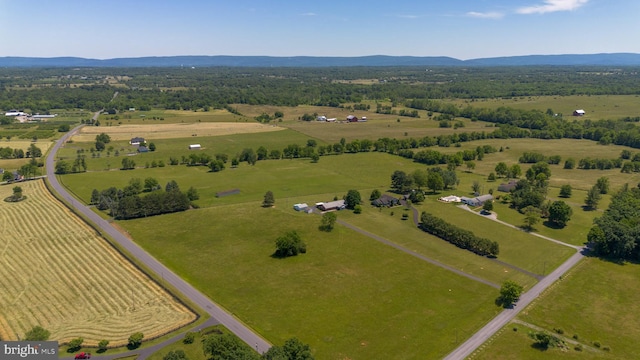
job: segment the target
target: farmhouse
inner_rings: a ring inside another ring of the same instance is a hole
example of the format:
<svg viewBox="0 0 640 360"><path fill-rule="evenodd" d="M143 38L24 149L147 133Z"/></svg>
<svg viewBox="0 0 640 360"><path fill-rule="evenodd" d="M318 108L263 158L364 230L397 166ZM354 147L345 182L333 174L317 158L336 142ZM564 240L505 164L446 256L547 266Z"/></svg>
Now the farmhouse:
<svg viewBox="0 0 640 360"><path fill-rule="evenodd" d="M326 116L317 116L316 121L327 121L327 120Z"/></svg>
<svg viewBox="0 0 640 360"><path fill-rule="evenodd" d="M192 144L190 145L189 146L189 150L196 150L201 149L201 145L199 144Z"/></svg>
<svg viewBox="0 0 640 360"><path fill-rule="evenodd" d="M497 190L503 192L510 192L517 187L517 180L511 180L507 183L502 183L498 186Z"/></svg>
<svg viewBox="0 0 640 360"><path fill-rule="evenodd" d="M322 211L339 210L344 209L345 207L345 201L343 200L338 200L334 201L325 203L323 202L317 203L315 204L318 209Z"/></svg>
<svg viewBox="0 0 640 360"><path fill-rule="evenodd" d="M372 205L378 207L390 207L400 205L400 201L399 199L389 195L385 194L384 193L381 197L371 202Z"/></svg>
<svg viewBox="0 0 640 360"><path fill-rule="evenodd" d="M349 122L357 122L358 120L358 118L356 116L352 115L348 115L346 119Z"/></svg>
<svg viewBox="0 0 640 360"><path fill-rule="evenodd" d="M576 109L578 110L574 110L573 115L574 116L584 116L585 114L585 110L581 109Z"/></svg>
<svg viewBox="0 0 640 360"><path fill-rule="evenodd" d="M489 194L485 194L485 195L478 196L474 198L462 197L460 198L461 202L470 206L475 206L473 207L482 206L486 201L490 201L493 200L493 196Z"/></svg>
<svg viewBox="0 0 640 360"><path fill-rule="evenodd" d="M130 145L138 146L145 143L145 139L141 137L135 137L130 140Z"/></svg>

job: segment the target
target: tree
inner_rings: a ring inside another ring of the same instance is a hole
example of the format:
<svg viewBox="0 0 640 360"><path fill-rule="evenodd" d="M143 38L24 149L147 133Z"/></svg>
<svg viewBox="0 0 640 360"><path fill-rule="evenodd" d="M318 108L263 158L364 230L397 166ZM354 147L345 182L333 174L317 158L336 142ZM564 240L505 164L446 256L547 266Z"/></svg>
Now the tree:
<svg viewBox="0 0 640 360"><path fill-rule="evenodd" d="M203 342L203 350L208 360L225 360L230 359L253 360L259 360L261 356L244 343L237 337L231 334L225 333L225 334L206 337Z"/></svg>
<svg viewBox="0 0 640 360"><path fill-rule="evenodd" d="M195 340L196 333L194 332L188 332L185 335L184 339L183 337L183 343L186 344L192 344Z"/></svg>
<svg viewBox="0 0 640 360"><path fill-rule="evenodd" d="M99 203L101 195L99 191L97 189L93 189L91 196L90 203L91 204L95 205Z"/></svg>
<svg viewBox="0 0 640 360"><path fill-rule="evenodd" d="M80 349L84 340L82 337L78 337L80 338L75 338L71 340L68 344L69 350L72 352L74 352Z"/></svg>
<svg viewBox="0 0 640 360"><path fill-rule="evenodd" d="M190 202L191 201L195 201L199 199L199 194L197 190L192 186L187 190L186 195Z"/></svg>
<svg viewBox="0 0 640 360"><path fill-rule="evenodd" d="M103 143L106 144L110 142L111 140L110 136L107 134L103 132L98 135L96 135L95 141L98 142L98 141Z"/></svg>
<svg viewBox="0 0 640 360"><path fill-rule="evenodd" d="M325 231L328 232L332 231L334 227L337 220L337 214L334 212L325 212L322 217L321 220L321 224L319 228L321 231Z"/></svg>
<svg viewBox="0 0 640 360"><path fill-rule="evenodd" d="M45 341L49 339L50 333L49 331L45 329L40 326L34 326L32 329L25 333L23 341Z"/></svg>
<svg viewBox="0 0 640 360"><path fill-rule="evenodd" d="M472 185L472 189L473 193L479 193L481 189L481 183L480 185L479 181L473 181Z"/></svg>
<svg viewBox="0 0 640 360"><path fill-rule="evenodd" d="M361 203L361 196L358 190L349 190L346 195L344 201L345 199L345 207L348 209L355 209L356 205L362 204Z"/></svg>
<svg viewBox="0 0 640 360"><path fill-rule="evenodd" d="M426 170L422 169L416 169L412 174L411 176L413 180L413 184L419 189L427 186L428 178L428 174Z"/></svg>
<svg viewBox="0 0 640 360"><path fill-rule="evenodd" d="M288 359L303 360L312 360L314 359L311 354L311 350L309 345L303 343L298 339L294 337L286 341L283 346L284 353L287 355Z"/></svg>
<svg viewBox="0 0 640 360"><path fill-rule="evenodd" d="M503 177L507 175L508 170L508 166L503 162L499 162L496 166L494 170L498 177Z"/></svg>
<svg viewBox="0 0 640 360"><path fill-rule="evenodd" d="M474 170L476 166L475 162L474 162L470 160L465 162L467 169L468 172L472 172L472 170Z"/></svg>
<svg viewBox="0 0 640 360"><path fill-rule="evenodd" d="M150 142L148 147L149 151L153 152L156 151L156 145L152 142Z"/></svg>
<svg viewBox="0 0 640 360"><path fill-rule="evenodd" d="M493 209L493 202L489 200L487 201L485 201L483 205L483 210L490 213Z"/></svg>
<svg viewBox="0 0 640 360"><path fill-rule="evenodd" d="M493 172L491 172L488 176L487 180L490 181L495 181L496 179L496 174Z"/></svg>
<svg viewBox="0 0 640 360"><path fill-rule="evenodd" d="M563 201L554 201L549 208L549 221L555 224L560 227L564 227L570 219L572 214L572 208Z"/></svg>
<svg viewBox="0 0 640 360"><path fill-rule="evenodd" d="M150 177L149 177L144 180L144 190L148 192L159 189L161 188L157 179Z"/></svg>
<svg viewBox="0 0 640 360"><path fill-rule="evenodd" d="M106 146L103 142L99 141L96 141L94 147L95 145L95 150L100 152L105 150Z"/></svg>
<svg viewBox="0 0 640 360"><path fill-rule="evenodd" d="M425 199L425 196L423 192L420 190L415 190L414 192L413 190L409 196L409 200L413 203L417 203L416 204L422 203Z"/></svg>
<svg viewBox="0 0 640 360"><path fill-rule="evenodd" d="M533 226L536 224L540 221L540 210L537 208L532 206L528 206L523 209L523 212L525 216L524 223L525 221L525 228L529 230L533 229Z"/></svg>
<svg viewBox="0 0 640 360"><path fill-rule="evenodd" d="M67 174L71 172L71 164L68 162L64 160L58 160L56 164L55 169L55 173L58 174Z"/></svg>
<svg viewBox="0 0 640 360"><path fill-rule="evenodd" d="M27 157L33 158L37 158L42 156L42 152L40 148L39 148L34 144L32 143L29 147L27 154L28 154Z"/></svg>
<svg viewBox="0 0 640 360"><path fill-rule="evenodd" d="M163 360L189 360L189 359L183 350L177 349L179 350L172 350L163 357Z"/></svg>
<svg viewBox="0 0 640 360"><path fill-rule="evenodd" d="M272 191L267 191L264 196L264 199L262 205L264 207L270 207L274 206L275 200L274 195Z"/></svg>
<svg viewBox="0 0 640 360"><path fill-rule="evenodd" d="M602 194L601 196L601 191L597 184L596 184L589 190L586 197L585 202L586 207L591 210L596 210L599 202L601 200Z"/></svg>
<svg viewBox="0 0 640 360"><path fill-rule="evenodd" d="M506 280L502 285L500 290L500 294L498 298L498 303L502 304L503 307L507 308L511 307L514 303L518 301L523 291L524 290L522 286L515 282L510 280Z"/></svg>
<svg viewBox="0 0 640 360"><path fill-rule="evenodd" d="M8 182L12 181L14 178L13 174L11 172L7 171L6 170L3 174L2 179L3 181Z"/></svg>
<svg viewBox="0 0 640 360"><path fill-rule="evenodd" d="M179 191L180 191L179 187L176 181L175 180L171 180L166 184L165 189L166 192Z"/></svg>
<svg viewBox="0 0 640 360"><path fill-rule="evenodd" d="M11 190L13 190L12 199L14 201L19 201L23 199L23 191L21 187L20 186L16 186Z"/></svg>
<svg viewBox="0 0 640 360"><path fill-rule="evenodd" d="M136 164L135 163L133 160L128 157L126 157L122 159L122 170L128 170L135 169Z"/></svg>
<svg viewBox="0 0 640 360"><path fill-rule="evenodd" d="M512 178L518 178L522 175L522 171L520 165L518 164L513 164L509 169L507 173L507 177Z"/></svg>
<svg viewBox="0 0 640 360"><path fill-rule="evenodd" d="M378 189L374 189L371 193L369 200L372 201L377 199L381 197L382 194L381 193Z"/></svg>
<svg viewBox="0 0 640 360"><path fill-rule="evenodd" d="M98 344L99 352L105 352L107 350L109 343L109 341L107 340L101 340Z"/></svg>
<svg viewBox="0 0 640 360"><path fill-rule="evenodd" d="M306 253L306 245L299 235L296 231L290 231L276 239L276 250L274 254L275 257L283 258L286 257L295 256L301 253Z"/></svg>
<svg viewBox="0 0 640 360"><path fill-rule="evenodd" d="M609 179L606 177L601 177L597 179L596 186L599 188L600 194L607 194L609 191Z"/></svg>
<svg viewBox="0 0 640 360"><path fill-rule="evenodd" d="M438 191L444 189L444 180L441 174L437 172L432 172L431 170L428 174L427 187L433 192L431 193L435 193Z"/></svg>
<svg viewBox="0 0 640 360"><path fill-rule="evenodd" d="M128 338L128 348L133 349L138 348L141 344L144 337L144 334L141 332L137 332L133 334Z"/></svg>
<svg viewBox="0 0 640 360"><path fill-rule="evenodd" d="M545 175L545 179L549 179L551 176L551 171L547 162L541 161L536 163L529 168L526 173L526 177L529 181L533 182L537 179L539 174L543 174Z"/></svg>
<svg viewBox="0 0 640 360"><path fill-rule="evenodd" d="M572 193L572 189L571 185L567 184L563 185L562 184L560 191L559 196L565 198L570 198Z"/></svg>
<svg viewBox="0 0 640 360"><path fill-rule="evenodd" d="M413 184L413 178L407 175L404 171L396 170L391 176L391 188L399 193L404 193L408 192L411 188Z"/></svg>

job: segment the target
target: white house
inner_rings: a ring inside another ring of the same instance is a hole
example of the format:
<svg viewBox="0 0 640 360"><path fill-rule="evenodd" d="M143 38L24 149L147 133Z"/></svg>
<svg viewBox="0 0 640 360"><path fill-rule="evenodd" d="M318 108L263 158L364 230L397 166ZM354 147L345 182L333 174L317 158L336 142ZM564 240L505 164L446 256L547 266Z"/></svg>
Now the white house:
<svg viewBox="0 0 640 360"><path fill-rule="evenodd" d="M201 145L199 144L192 144L190 145L189 146L189 150L200 149L201 149Z"/></svg>
<svg viewBox="0 0 640 360"><path fill-rule="evenodd" d="M13 109L5 113L5 116L25 116L28 115L24 112Z"/></svg>
<svg viewBox="0 0 640 360"><path fill-rule="evenodd" d="M294 210L298 211L302 211L309 207L308 204L304 203L298 203L293 205Z"/></svg>
<svg viewBox="0 0 640 360"><path fill-rule="evenodd" d="M573 112L573 116L584 116L586 114L585 110L581 109L578 109Z"/></svg>

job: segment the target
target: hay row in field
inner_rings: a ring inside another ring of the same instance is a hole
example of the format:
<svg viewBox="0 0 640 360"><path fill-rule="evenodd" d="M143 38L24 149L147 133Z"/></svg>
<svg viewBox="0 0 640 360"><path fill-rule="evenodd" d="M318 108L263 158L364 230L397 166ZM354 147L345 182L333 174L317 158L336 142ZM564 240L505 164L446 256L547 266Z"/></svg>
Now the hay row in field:
<svg viewBox="0 0 640 360"><path fill-rule="evenodd" d="M129 140L134 137L142 137L148 140L159 139L184 138L202 136L216 136L247 133L265 132L283 130L283 128L275 126L261 124L256 122L242 123L228 123L220 122L210 123L205 122L201 123L154 124L144 125L125 125L106 127L101 127L89 126L83 127L80 133L72 138L78 142L88 142L95 141L95 136L103 132L108 134L113 141Z"/></svg>
<svg viewBox="0 0 640 360"><path fill-rule="evenodd" d="M84 337L86 345L95 345L102 339L110 340L112 345L125 345L130 334L140 331L148 338L160 335L194 320L195 315L154 282L127 261L89 227L72 214L49 194L40 180L21 184L27 200L19 203L0 203L0 289L0 336L4 339L16 339L35 325L40 325L51 331L51 338L63 342L76 337ZM11 187L0 187L0 198L10 195Z"/></svg>

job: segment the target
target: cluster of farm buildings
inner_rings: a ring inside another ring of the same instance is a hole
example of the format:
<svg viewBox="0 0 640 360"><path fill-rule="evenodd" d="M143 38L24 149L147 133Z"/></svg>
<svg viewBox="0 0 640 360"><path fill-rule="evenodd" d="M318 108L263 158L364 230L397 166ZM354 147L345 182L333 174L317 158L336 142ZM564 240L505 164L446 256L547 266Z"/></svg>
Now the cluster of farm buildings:
<svg viewBox="0 0 640 360"><path fill-rule="evenodd" d="M364 116L360 118L354 115L348 115L345 120L344 122L366 122L367 118ZM337 118L327 118L326 116L322 115L316 117L316 121L325 122L338 122ZM344 121L339 121L342 122Z"/></svg>
<svg viewBox="0 0 640 360"><path fill-rule="evenodd" d="M27 113L23 111L13 109L6 112L3 116L10 117L15 117L20 123L29 122L45 121L48 119L55 118L58 114L48 115L42 115L38 114L32 115Z"/></svg>

